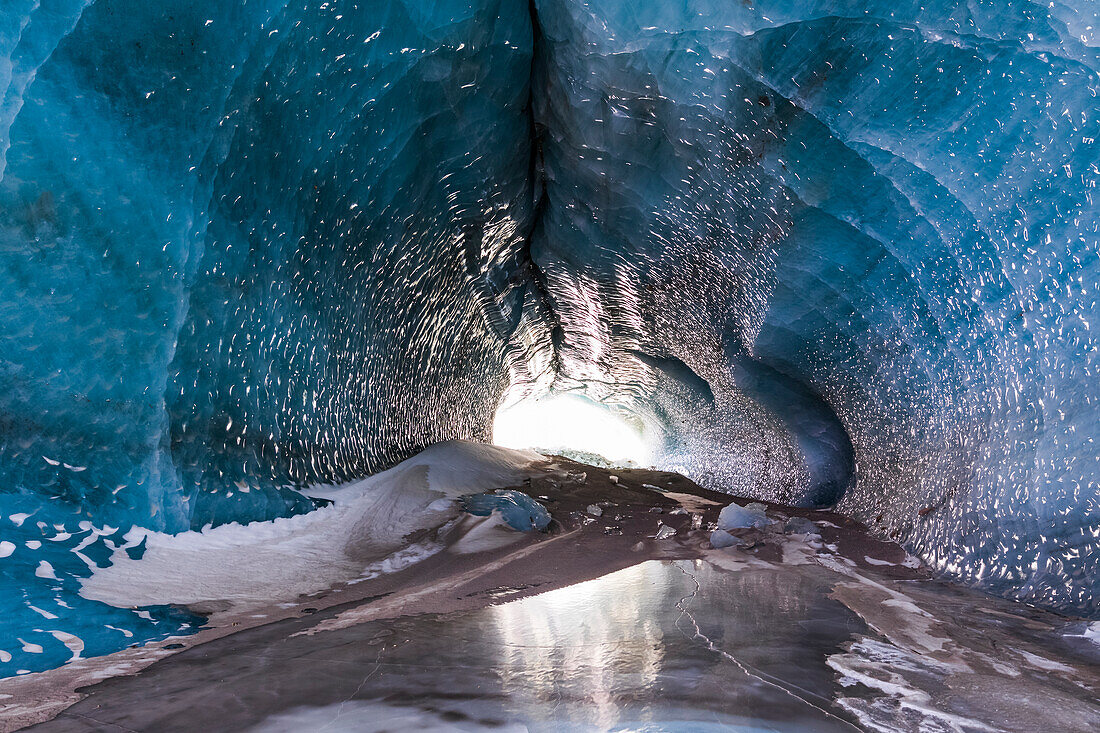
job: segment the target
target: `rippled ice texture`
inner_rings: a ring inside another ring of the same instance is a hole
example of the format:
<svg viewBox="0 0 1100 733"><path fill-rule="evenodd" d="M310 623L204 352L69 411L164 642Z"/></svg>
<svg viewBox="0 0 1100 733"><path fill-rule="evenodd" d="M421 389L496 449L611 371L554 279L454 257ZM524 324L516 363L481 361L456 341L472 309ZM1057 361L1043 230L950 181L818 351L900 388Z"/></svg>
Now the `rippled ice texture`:
<svg viewBox="0 0 1100 733"><path fill-rule="evenodd" d="M1027 2L948 3L704 2L632 4L538 1L541 33L536 88L547 182L546 209L533 240L533 257L547 274L564 332L563 374L623 400L640 400L669 430L665 464L742 493L790 501L835 496L850 449L857 468L840 507L905 542L938 568L1024 599L1096 613L1100 520L1097 388L1098 205L1094 202L1098 134L1096 4L1038 6Z"/></svg>
<svg viewBox="0 0 1100 733"><path fill-rule="evenodd" d="M950 575L1016 598L1096 616L1100 521L1096 323L1098 307L1097 5L1092 2L726 2L634 3L552 0L188 3L136 0L10 0L0 11L0 528L16 549L0 561L5 626L50 629L98 628L98 651L140 640L187 622L161 615L147 619L73 598L76 579L110 556L131 524L166 531L301 513L313 506L295 487L347 480L388 466L437 439L485 437L500 393L579 388L645 422L660 464L729 491L801 504L839 504ZM68 659L72 650L46 632L30 632L44 652L13 650L0 670L39 669Z"/></svg>
<svg viewBox="0 0 1100 733"><path fill-rule="evenodd" d="M19 530L0 518L3 533L21 541L13 556L0 561L5 625L36 628L43 621L26 603L96 630L116 649L133 640L103 627L101 615L76 598L59 607L88 567L51 539L89 524L174 531L237 520L266 519L313 508L292 486L345 480L383 468L441 437L487 437L494 401L509 379L503 364L526 285L516 279L530 216L528 83L532 43L527 4L447 2L324 3L265 0L209 4L131 0L14 2L0 7L0 492L0 515L40 511ZM4 671L52 666L70 657L64 646L47 638L43 655L21 655L5 632L3 646L18 657ZM66 567L57 581L32 575L40 557Z"/></svg>

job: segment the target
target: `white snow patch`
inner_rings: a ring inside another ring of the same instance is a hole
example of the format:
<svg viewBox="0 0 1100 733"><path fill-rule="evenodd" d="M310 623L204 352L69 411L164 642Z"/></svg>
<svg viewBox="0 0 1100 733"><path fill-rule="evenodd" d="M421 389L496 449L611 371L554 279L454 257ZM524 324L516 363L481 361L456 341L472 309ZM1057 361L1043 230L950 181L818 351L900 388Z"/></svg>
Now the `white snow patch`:
<svg viewBox="0 0 1100 733"><path fill-rule="evenodd" d="M908 709L920 717L919 730L972 731L994 731L995 729L977 720L965 717L943 708L929 693L909 680L906 675L945 677L951 673L951 668L934 658L866 637L861 637L851 644L849 653L829 655L825 663L840 674L839 683L846 688L857 684L879 693L881 697L868 699L849 697L839 697L836 702L857 717L865 728L886 733L904 729L904 718L896 717L900 711Z"/></svg>
<svg viewBox="0 0 1100 733"><path fill-rule="evenodd" d="M58 616L45 610L31 604L27 604L28 608L42 616L48 620L56 620Z"/></svg>
<svg viewBox="0 0 1100 733"><path fill-rule="evenodd" d="M1019 654L1032 666L1048 671L1053 671L1071 673L1075 671L1073 668L1038 655L1019 649L1014 650Z"/></svg>
<svg viewBox="0 0 1100 733"><path fill-rule="evenodd" d="M547 460L539 454L461 441L451 441L435 445L383 473L339 487L319 488L306 493L332 500L333 504L304 515L242 525L237 523L174 535L138 530L126 534L128 547L146 539L146 549L141 560L132 560L121 547L113 554L111 567L97 569L83 582L81 596L122 607L224 600L239 608L261 606L296 600L299 596L371 575L400 569L431 554L428 544L380 563L408 545L405 538L416 531L439 527L460 514L456 499L462 495L518 484L525 478L547 471Z"/></svg>
<svg viewBox="0 0 1100 733"><path fill-rule="evenodd" d="M397 572L418 563L444 549L442 544L426 541L413 544L397 551L378 561L368 564L358 578L348 582L353 584L391 573Z"/></svg>
<svg viewBox="0 0 1100 733"><path fill-rule="evenodd" d="M65 645L70 651L72 655L66 663L80 659L85 647L84 642L78 637L69 633L57 630L47 631Z"/></svg>

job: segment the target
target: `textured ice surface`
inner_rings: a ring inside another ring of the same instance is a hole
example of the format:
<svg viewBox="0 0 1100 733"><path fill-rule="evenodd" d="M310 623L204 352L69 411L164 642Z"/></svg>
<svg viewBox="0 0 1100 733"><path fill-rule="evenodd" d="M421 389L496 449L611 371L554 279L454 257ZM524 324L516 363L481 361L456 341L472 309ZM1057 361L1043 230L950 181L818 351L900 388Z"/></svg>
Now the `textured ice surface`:
<svg viewBox="0 0 1100 733"><path fill-rule="evenodd" d="M500 394L576 389L645 423L657 463L731 492L810 505L835 503L949 575L1030 602L1097 615L1100 461L1096 334L1100 269L1096 202L1100 25L1095 2L733 2L625 3L602 0L390 0L357 4L251 0L247 3L168 4L159 0L11 0L0 7L0 525L14 550L0 562L6 673L55 665L72 653L49 629L82 637L87 655L181 627L169 611L112 611L74 597L77 580L110 558L133 526L168 532L300 514L315 506L294 488L363 477L443 438L485 438Z"/></svg>
<svg viewBox="0 0 1100 733"><path fill-rule="evenodd" d="M548 194L531 252L547 279L563 334L560 380L582 383L605 399L633 403L668 435L663 465L740 493L810 503L843 495L840 507L914 548L937 569L1028 600L1096 613L1100 520L1096 325L1100 266L1097 203L1097 5L1090 3L983 3L705 2L631 4L540 0L535 95Z"/></svg>
<svg viewBox="0 0 1100 733"><path fill-rule="evenodd" d="M210 5L139 0L17 0L0 4L0 515L28 512L33 518L15 531L2 518L4 537L21 546L0 564L4 650L10 648L8 628L19 628L44 647L42 655L14 654L0 673L53 666L70 656L63 644L29 629L46 628L31 604L60 617L55 628L93 627L115 649L148 637L162 626L71 598L76 579L91 569L68 550L90 536L79 524L170 531L300 513L314 505L288 487L345 481L379 470L442 438L486 437L497 396L507 382L506 355L530 287L521 253L531 218L528 91L532 28L526 2L390 2L358 4L257 0ZM97 539L95 562L105 563L119 539ZM33 575L41 558L51 561L59 581Z"/></svg>

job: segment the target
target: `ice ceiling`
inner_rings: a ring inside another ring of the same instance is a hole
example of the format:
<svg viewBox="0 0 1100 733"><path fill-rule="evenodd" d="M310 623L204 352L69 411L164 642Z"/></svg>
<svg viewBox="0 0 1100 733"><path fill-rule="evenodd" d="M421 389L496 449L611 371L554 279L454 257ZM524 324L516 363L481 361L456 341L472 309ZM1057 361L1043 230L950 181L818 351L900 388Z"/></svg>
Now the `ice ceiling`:
<svg viewBox="0 0 1100 733"><path fill-rule="evenodd" d="M1097 343L1100 102L1097 3L752 1L446 0L172 2L165 0L7 0L0 12L0 511L11 549L0 563L7 613L28 618L27 599L56 596L131 524L174 530L309 510L295 486L350 479L387 466L438 439L487 438L499 396L576 390L640 421L657 440L656 462L726 491L801 504L832 504L905 544L946 574L1022 600L1096 616L1100 561L1100 426Z"/></svg>

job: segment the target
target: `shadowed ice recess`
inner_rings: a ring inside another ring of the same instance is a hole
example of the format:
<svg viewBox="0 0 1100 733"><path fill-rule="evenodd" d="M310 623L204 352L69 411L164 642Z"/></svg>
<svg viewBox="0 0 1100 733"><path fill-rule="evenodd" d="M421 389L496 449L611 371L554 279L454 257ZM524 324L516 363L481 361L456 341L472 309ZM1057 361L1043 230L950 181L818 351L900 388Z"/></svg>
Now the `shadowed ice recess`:
<svg viewBox="0 0 1100 733"><path fill-rule="evenodd" d="M1100 317L1099 8L1093 0L960 2L481 0L170 2L166 0L6 0L0 8L0 677L35 671L186 631L201 619L168 605L121 609L77 595L81 582L120 553L145 552L128 538L309 514L321 503L300 490L376 474L440 440L489 440L495 408L554 392L576 394L627 421L656 467L681 472L708 488L792 505L833 506L898 542L948 578L1043 607L1100 619L1100 357L1092 328Z"/></svg>

